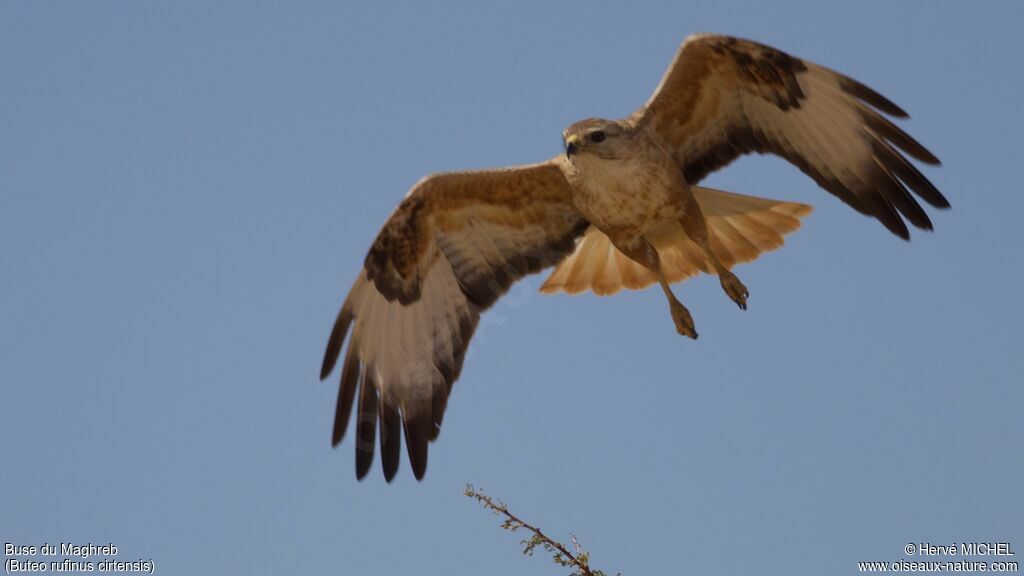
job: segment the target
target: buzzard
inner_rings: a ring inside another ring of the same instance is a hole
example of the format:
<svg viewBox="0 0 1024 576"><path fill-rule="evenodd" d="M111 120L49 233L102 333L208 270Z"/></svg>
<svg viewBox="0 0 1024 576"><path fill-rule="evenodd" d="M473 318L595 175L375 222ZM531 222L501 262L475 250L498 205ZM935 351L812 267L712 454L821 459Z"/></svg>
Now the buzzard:
<svg viewBox="0 0 1024 576"><path fill-rule="evenodd" d="M378 425L384 477L390 483L398 470L403 435L415 478L425 476L428 443L437 438L451 388L459 376L468 345L482 313L522 277L556 265L541 291L609 295L623 288L641 289L657 282L667 298L677 332L698 338L690 312L674 295L669 285L701 272L717 274L728 297L745 310L749 291L730 268L782 245L784 235L797 229L810 206L742 195L696 186L705 176L747 153L773 153L786 159L850 207L877 220L896 236L909 240L908 223L929 231L933 225L917 199L943 209L950 203L906 157L937 166L940 160L885 117L907 118L902 109L872 89L837 72L758 43L723 35L699 34L686 39L649 102L621 120L586 119L563 130L564 154L537 164L489 170L434 174L419 181L395 210L375 240L333 326L322 365L321 380L333 372L346 340L332 439L334 446L342 440L356 403L356 477L362 479L372 465Z"/></svg>

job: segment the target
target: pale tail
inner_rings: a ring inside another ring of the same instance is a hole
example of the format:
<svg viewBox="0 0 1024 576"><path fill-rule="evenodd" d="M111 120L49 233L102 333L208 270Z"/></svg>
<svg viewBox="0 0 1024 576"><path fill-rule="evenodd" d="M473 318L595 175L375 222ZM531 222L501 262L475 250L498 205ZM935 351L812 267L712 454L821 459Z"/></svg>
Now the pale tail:
<svg viewBox="0 0 1024 576"><path fill-rule="evenodd" d="M756 259L761 253L776 249L783 245L783 236L799 228L801 218L812 211L808 205L747 196L708 188L691 187L705 217L713 252L726 267ZM638 290L657 282L656 274L628 258L613 246L607 236L591 225L573 253L561 262L541 288L541 292L552 293L560 290L573 294L589 290L599 295L610 295L624 288ZM658 251L668 280L673 284L702 272L709 273L713 268L698 245L688 238L678 221L668 221L648 233L647 237Z"/></svg>

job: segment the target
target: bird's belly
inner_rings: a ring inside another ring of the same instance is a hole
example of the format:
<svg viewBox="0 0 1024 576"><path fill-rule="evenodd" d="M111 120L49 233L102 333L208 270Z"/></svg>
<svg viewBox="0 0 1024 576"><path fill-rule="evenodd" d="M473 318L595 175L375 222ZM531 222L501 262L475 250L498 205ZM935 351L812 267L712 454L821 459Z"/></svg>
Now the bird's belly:
<svg viewBox="0 0 1024 576"><path fill-rule="evenodd" d="M641 234L651 226L664 219L678 217L682 214L683 195L677 183L648 174L630 174L628 178L591 179L578 183L573 199L576 208L593 224L606 233L614 231L633 234Z"/></svg>

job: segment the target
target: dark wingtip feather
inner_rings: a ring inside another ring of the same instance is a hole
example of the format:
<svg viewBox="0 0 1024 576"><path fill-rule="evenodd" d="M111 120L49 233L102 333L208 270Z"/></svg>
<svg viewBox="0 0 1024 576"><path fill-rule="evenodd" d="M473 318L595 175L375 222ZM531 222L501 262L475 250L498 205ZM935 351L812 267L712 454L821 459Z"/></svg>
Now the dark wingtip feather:
<svg viewBox="0 0 1024 576"><path fill-rule="evenodd" d="M912 241L909 233L909 231L904 224L903 229L895 229L891 227L886 224L886 226L891 232L902 240L908 242Z"/></svg>
<svg viewBox="0 0 1024 576"><path fill-rule="evenodd" d="M911 238L910 239L909 229L907 229L905 225L901 228L902 227L894 227L885 222L883 222L887 229L895 235L906 242L910 242Z"/></svg>
<svg viewBox="0 0 1024 576"><path fill-rule="evenodd" d="M339 312L331 332L325 352L320 373L320 379L323 380L331 373L340 355L341 348L353 317L345 306Z"/></svg>
<svg viewBox="0 0 1024 576"><path fill-rule="evenodd" d="M941 192L911 163L888 144L869 130L868 134L874 139L874 155L883 165L885 169L896 176L916 194L931 205L938 208L949 208L950 204Z"/></svg>
<svg viewBox="0 0 1024 576"><path fill-rule="evenodd" d="M916 140L884 117L878 114L865 109L863 113L866 125L872 130L914 158L923 163L937 166L941 164L940 160L931 152Z"/></svg>
<svg viewBox="0 0 1024 576"><path fill-rule="evenodd" d="M909 114L890 100L871 88L851 78L840 75L839 84L842 89L853 96L869 104L879 110L895 117L902 118L908 118Z"/></svg>
<svg viewBox="0 0 1024 576"><path fill-rule="evenodd" d="M332 435L332 446L337 446L342 440L345 434L351 414L356 389L358 386L360 374L360 362L356 351L358 347L354 341L349 346L341 376Z"/></svg>
<svg viewBox="0 0 1024 576"><path fill-rule="evenodd" d="M390 484L397 472L400 461L401 435L401 421L398 411L386 402L379 402L381 423L380 430L381 454L383 471L386 482Z"/></svg>
<svg viewBox="0 0 1024 576"><path fill-rule="evenodd" d="M368 472L372 464L374 453L377 417L377 394L376 387L369 370L364 370L361 386L356 433L356 445L355 449L356 467L356 476L358 480L362 480Z"/></svg>
<svg viewBox="0 0 1024 576"><path fill-rule="evenodd" d="M875 189L885 201L895 208L903 217L917 228L931 230L933 226L926 212L899 180L896 176L892 174L878 158L874 158L877 169L871 177Z"/></svg>
<svg viewBox="0 0 1024 576"><path fill-rule="evenodd" d="M427 467L428 445L430 434L430 430L433 426L432 419L426 415L419 415L413 418L407 418L404 423L407 451L414 474L417 481L422 481Z"/></svg>
<svg viewBox="0 0 1024 576"><path fill-rule="evenodd" d="M889 230L902 239L909 242L911 238L909 230L904 221L900 217L898 226L893 227L886 223L885 224Z"/></svg>
<svg viewBox="0 0 1024 576"><path fill-rule="evenodd" d="M891 232L895 235L905 240L909 241L910 237L909 230L904 221L895 208L880 194L865 196L866 205L869 206L870 213Z"/></svg>

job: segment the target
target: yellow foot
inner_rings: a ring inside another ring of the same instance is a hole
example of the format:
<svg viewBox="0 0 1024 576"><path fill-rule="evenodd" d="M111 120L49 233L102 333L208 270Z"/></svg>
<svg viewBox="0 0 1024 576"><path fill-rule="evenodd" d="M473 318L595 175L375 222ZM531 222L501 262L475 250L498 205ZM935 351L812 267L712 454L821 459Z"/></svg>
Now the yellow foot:
<svg viewBox="0 0 1024 576"><path fill-rule="evenodd" d="M681 335L689 337L696 340L698 337L692 317L688 309L676 300L670 303L671 315L676 327L677 332Z"/></svg>
<svg viewBox="0 0 1024 576"><path fill-rule="evenodd" d="M721 286L728 296L743 310L747 309L747 300L749 293L747 289L739 279L733 273L726 271L720 275Z"/></svg>

